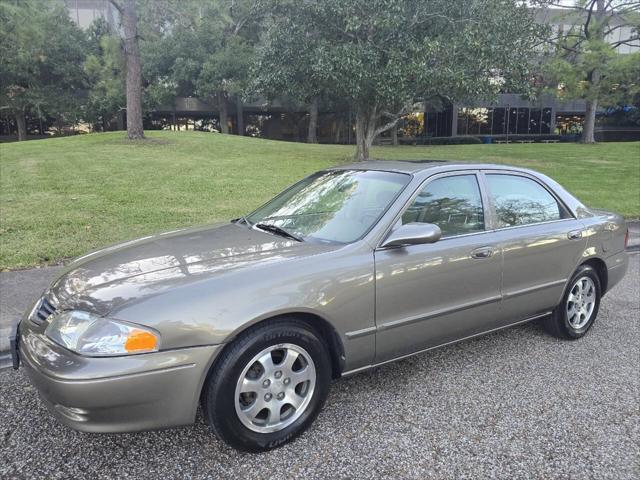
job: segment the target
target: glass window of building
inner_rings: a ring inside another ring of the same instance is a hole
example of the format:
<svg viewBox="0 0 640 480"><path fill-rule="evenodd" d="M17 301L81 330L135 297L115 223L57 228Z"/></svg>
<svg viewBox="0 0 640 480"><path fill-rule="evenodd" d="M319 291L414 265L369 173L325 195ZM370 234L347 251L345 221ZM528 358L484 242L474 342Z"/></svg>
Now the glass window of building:
<svg viewBox="0 0 640 480"><path fill-rule="evenodd" d="M508 108L500 107L480 107L476 108L462 107L457 109L457 135L502 135L506 134L513 135L519 134L524 135L528 134L532 135L549 134L551 127L552 108L539 108L517 107Z"/></svg>
<svg viewBox="0 0 640 480"><path fill-rule="evenodd" d="M479 134L484 135L488 135L492 133L492 124L493 108L479 108L478 122L479 124Z"/></svg>
<svg viewBox="0 0 640 480"><path fill-rule="evenodd" d="M492 134L500 135L505 133L505 108L501 107L493 108L493 121Z"/></svg>
<svg viewBox="0 0 640 480"><path fill-rule="evenodd" d="M458 108L457 131L457 135L468 135L468 116L466 108Z"/></svg>
<svg viewBox="0 0 640 480"><path fill-rule="evenodd" d="M510 108L507 120L507 132L510 134L517 134L518 113L518 109L516 108Z"/></svg>
<svg viewBox="0 0 640 480"><path fill-rule="evenodd" d="M467 123L468 135L477 135L479 132L479 109L474 109L470 108L466 110L468 119Z"/></svg>
<svg viewBox="0 0 640 480"><path fill-rule="evenodd" d="M426 136L435 136L436 132L436 124L438 113L436 112L426 112L425 117L425 132Z"/></svg>
<svg viewBox="0 0 640 480"><path fill-rule="evenodd" d="M517 133L520 134L528 134L529 118L529 108L522 108L518 108L518 112Z"/></svg>
<svg viewBox="0 0 640 480"><path fill-rule="evenodd" d="M543 134L550 134L551 132L551 115L552 111L550 108L546 108L542 110L541 123L541 128L540 133Z"/></svg>
<svg viewBox="0 0 640 480"><path fill-rule="evenodd" d="M541 109L530 109L529 132L531 134L540 134L540 129Z"/></svg>

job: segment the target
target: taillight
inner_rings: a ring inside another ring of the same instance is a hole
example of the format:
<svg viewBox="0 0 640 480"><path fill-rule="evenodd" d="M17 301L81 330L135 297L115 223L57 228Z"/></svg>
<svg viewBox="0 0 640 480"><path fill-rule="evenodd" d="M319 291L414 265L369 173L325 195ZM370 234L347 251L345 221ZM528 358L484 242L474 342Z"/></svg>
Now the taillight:
<svg viewBox="0 0 640 480"><path fill-rule="evenodd" d="M629 231L628 227L625 234L624 243L624 248L626 249L628 247L629 237Z"/></svg>

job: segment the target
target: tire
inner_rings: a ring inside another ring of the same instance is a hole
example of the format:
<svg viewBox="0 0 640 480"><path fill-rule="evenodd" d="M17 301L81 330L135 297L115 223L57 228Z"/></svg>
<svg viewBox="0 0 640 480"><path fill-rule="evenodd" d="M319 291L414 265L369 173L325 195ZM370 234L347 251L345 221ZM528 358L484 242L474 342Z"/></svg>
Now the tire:
<svg viewBox="0 0 640 480"><path fill-rule="evenodd" d="M211 429L222 441L239 450L253 452L271 450L291 441L307 429L317 416L326 400L331 379L331 365L328 348L320 335L303 322L294 318L265 322L243 333L227 346L215 363L205 385L202 398L203 411Z"/></svg>
<svg viewBox="0 0 640 480"><path fill-rule="evenodd" d="M596 271L588 265L582 265L576 271L569 282L560 304L556 307L552 313L543 323L546 330L551 334L562 339L576 340L584 336L592 326L598 314L601 298L601 283ZM587 294L584 292L592 292Z"/></svg>

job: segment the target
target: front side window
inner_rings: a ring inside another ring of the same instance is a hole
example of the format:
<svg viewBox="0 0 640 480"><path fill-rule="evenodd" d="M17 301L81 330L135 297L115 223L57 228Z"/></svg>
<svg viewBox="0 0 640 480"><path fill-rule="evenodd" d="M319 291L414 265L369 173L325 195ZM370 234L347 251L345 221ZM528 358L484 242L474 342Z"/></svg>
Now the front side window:
<svg viewBox="0 0 640 480"><path fill-rule="evenodd" d="M258 227L261 225L274 226L303 239L310 239L329 242L349 243L358 240L374 225L410 180L411 176L406 174L380 171L336 170L320 172L304 179L285 191L251 214L246 219L250 224Z"/></svg>
<svg viewBox="0 0 640 480"><path fill-rule="evenodd" d="M487 174L486 179L489 191L489 196L495 210L498 228L530 224L569 218L569 214L545 188L535 181L522 176L499 174Z"/></svg>
<svg viewBox="0 0 640 480"><path fill-rule="evenodd" d="M429 182L420 192L412 204L407 208L402 217L402 224L417 222L422 223L431 223L439 226L443 237L447 237L481 231L485 229L483 208L479 186L475 174L443 177Z"/></svg>

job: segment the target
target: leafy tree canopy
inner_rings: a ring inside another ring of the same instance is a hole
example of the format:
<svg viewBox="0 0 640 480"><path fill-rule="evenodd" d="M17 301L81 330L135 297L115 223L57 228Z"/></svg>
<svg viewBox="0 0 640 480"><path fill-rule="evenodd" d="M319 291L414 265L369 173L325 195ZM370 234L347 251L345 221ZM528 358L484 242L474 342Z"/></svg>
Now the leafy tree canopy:
<svg viewBox="0 0 640 480"><path fill-rule="evenodd" d="M61 117L74 118L79 114L80 92L83 86L84 73L82 67L86 52L85 35L72 21L63 5L53 2L41 2L33 0L25 0L18 2L0 2L0 65L0 104L5 112L15 116L18 125L19 137L24 138L26 134L24 119L26 113L42 117L49 115Z"/></svg>
<svg viewBox="0 0 640 480"><path fill-rule="evenodd" d="M620 54L619 49L626 46L640 43L640 2L623 0L576 0L556 21L566 20L565 25L571 25L571 28L549 32L543 40L547 46L541 69L546 91L566 100L582 99L587 103L582 142L593 143L596 111L600 107L609 107L626 103L637 95L640 88L640 54ZM545 5L562 3L557 1L541 2Z"/></svg>
<svg viewBox="0 0 640 480"><path fill-rule="evenodd" d="M400 117L413 109L415 102L422 102L436 96L454 100L472 97L490 97L504 87L518 87L520 91L527 91L530 76L528 59L536 42L538 28L526 3L512 0L325 0L310 0L302 2L277 2L270 19L256 70L260 81L269 86L285 87L293 95L329 86L333 94L349 101L356 113L358 145L357 159L368 158L368 149L378 134L394 126Z"/></svg>

